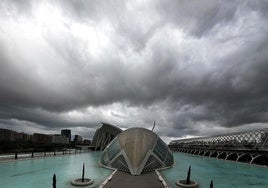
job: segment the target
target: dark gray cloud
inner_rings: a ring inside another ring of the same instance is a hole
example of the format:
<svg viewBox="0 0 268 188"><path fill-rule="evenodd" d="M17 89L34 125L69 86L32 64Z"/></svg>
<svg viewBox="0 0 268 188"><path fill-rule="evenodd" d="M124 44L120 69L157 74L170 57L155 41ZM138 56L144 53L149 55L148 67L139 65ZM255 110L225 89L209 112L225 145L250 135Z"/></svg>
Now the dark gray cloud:
<svg viewBox="0 0 268 188"><path fill-rule="evenodd" d="M237 130L254 127L258 128L267 126L268 116L268 87L266 83L268 67L268 30L267 17L268 3L264 1L234 1L230 2L220 1L126 1L68 1L1 1L0 7L0 127L13 127L18 130L32 130L55 131L62 128L71 128L75 133L91 136L100 122L108 122L124 128L135 126L151 127L155 119L157 123L156 131L167 140L180 137L219 133L220 131Z"/></svg>

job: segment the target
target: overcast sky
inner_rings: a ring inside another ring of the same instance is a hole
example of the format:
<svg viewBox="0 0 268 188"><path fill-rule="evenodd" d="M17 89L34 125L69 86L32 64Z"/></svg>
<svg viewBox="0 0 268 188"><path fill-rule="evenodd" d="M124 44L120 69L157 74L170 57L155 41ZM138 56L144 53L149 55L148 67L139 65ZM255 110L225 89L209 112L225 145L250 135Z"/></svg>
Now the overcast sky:
<svg viewBox="0 0 268 188"><path fill-rule="evenodd" d="M60 129L68 128L72 130L72 134L78 134L90 139L101 122L111 123L125 129L131 127L143 127L151 129L156 120L155 131L167 142L174 139L196 136L203 136L268 127L268 2L264 0L231 0L203 0L199 1L183 0L135 0L131 1L113 0L109 1L95 0L52 0L48 1L14 0L1 0L0 5L0 127L28 133L60 133Z"/></svg>

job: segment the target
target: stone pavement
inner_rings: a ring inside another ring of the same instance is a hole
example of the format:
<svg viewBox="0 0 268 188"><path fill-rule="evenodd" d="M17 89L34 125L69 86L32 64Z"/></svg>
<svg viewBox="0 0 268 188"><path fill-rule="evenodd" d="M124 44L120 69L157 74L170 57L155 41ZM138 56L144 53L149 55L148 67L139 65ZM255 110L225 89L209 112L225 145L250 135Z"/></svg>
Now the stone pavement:
<svg viewBox="0 0 268 188"><path fill-rule="evenodd" d="M122 172L123 171L118 171L113 175L112 179L105 184L104 188L164 188L164 186L160 180L159 180L158 176L155 171L142 174L138 176L134 176L128 173Z"/></svg>

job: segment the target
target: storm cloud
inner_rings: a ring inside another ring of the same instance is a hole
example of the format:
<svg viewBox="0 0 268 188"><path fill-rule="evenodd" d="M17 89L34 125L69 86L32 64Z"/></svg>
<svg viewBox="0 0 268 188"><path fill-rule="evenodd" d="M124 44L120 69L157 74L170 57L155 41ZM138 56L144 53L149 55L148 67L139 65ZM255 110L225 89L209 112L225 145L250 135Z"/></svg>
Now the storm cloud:
<svg viewBox="0 0 268 188"><path fill-rule="evenodd" d="M114 124L124 129L137 126L151 128L154 120L157 125L155 131L167 141L172 139L193 136L204 136L224 132L267 127L268 117L268 3L264 1L216 1L212 0L192 1L181 0L177 1L71 1L11 1L5 0L0 2L0 127L27 132L46 132L55 133L64 128L69 128L75 133L87 138L91 138L96 128L103 122Z"/></svg>

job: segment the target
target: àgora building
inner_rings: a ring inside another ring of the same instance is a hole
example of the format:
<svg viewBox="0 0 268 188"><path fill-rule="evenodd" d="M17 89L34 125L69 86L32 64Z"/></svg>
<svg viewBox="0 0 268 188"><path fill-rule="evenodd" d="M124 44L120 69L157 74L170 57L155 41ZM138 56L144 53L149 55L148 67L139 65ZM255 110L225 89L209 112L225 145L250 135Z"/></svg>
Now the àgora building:
<svg viewBox="0 0 268 188"><path fill-rule="evenodd" d="M100 163L105 167L114 168L123 171L131 173L133 175L138 175L142 173L152 171L156 169L166 168L172 166L174 163L173 155L166 144L162 140L162 139L153 132L147 129L143 128L131 128L118 134L116 138L106 147L103 153Z"/></svg>
<svg viewBox="0 0 268 188"><path fill-rule="evenodd" d="M97 129L95 133L90 147L94 150L99 150L103 151L110 142L122 131L121 129L113 125L106 123L102 123L102 127L98 129Z"/></svg>

